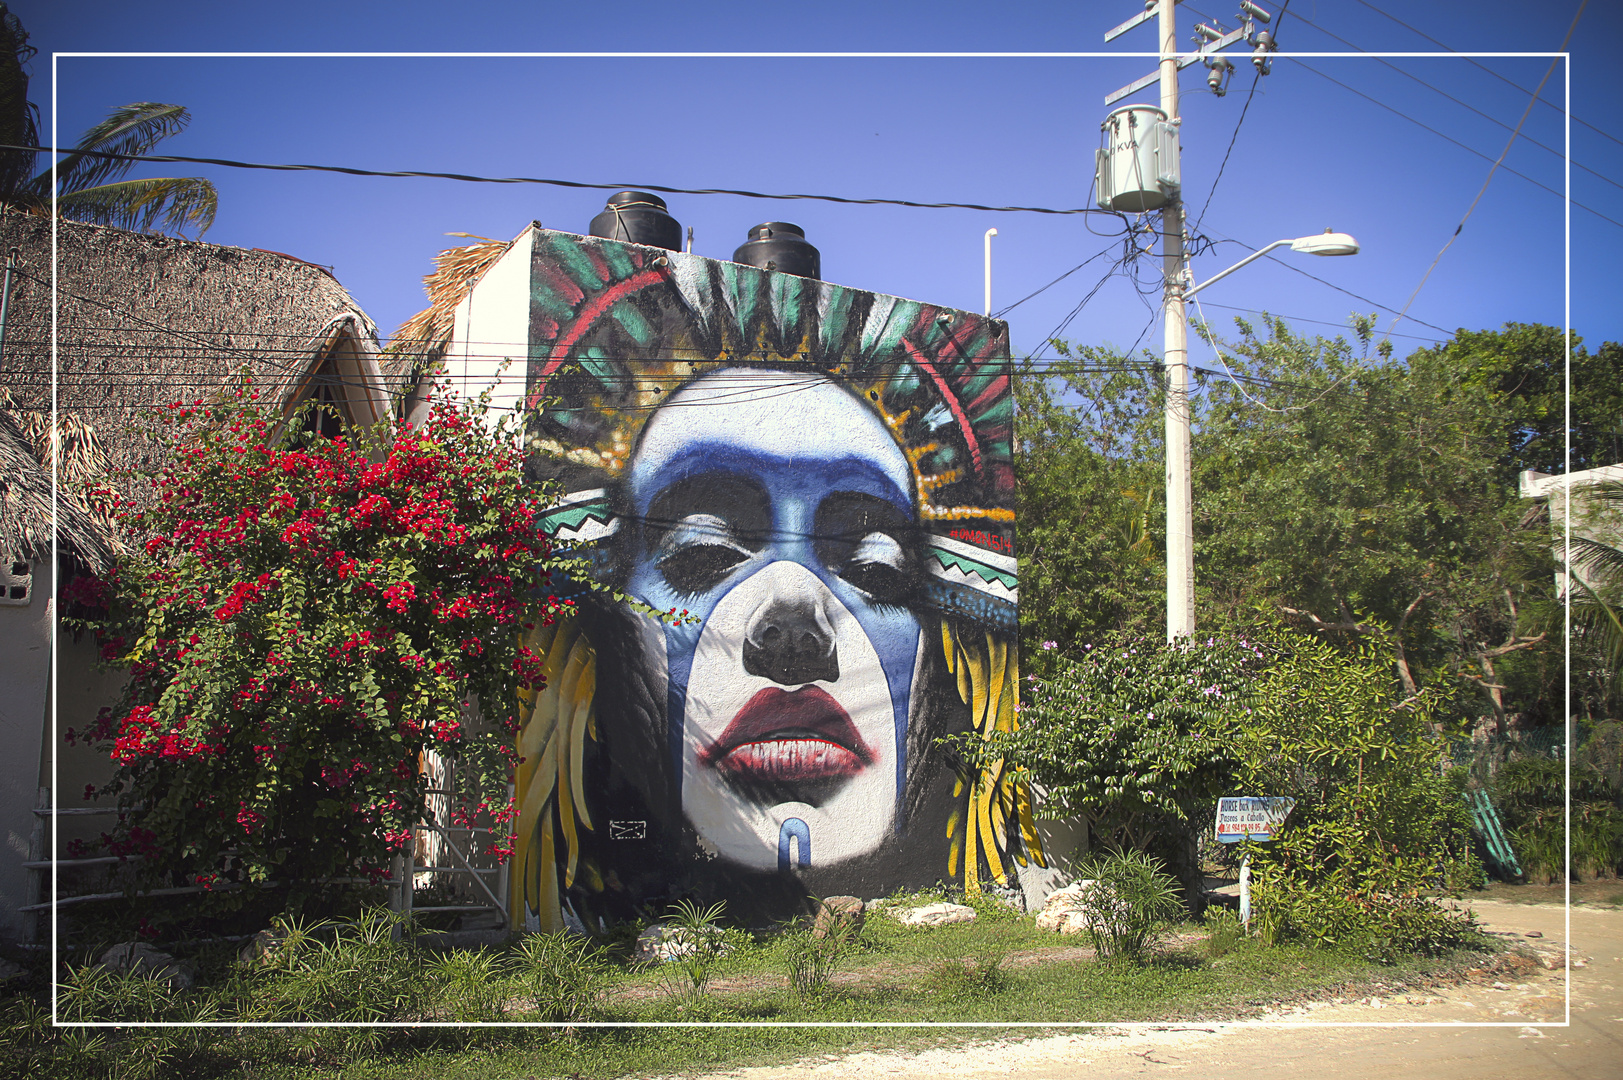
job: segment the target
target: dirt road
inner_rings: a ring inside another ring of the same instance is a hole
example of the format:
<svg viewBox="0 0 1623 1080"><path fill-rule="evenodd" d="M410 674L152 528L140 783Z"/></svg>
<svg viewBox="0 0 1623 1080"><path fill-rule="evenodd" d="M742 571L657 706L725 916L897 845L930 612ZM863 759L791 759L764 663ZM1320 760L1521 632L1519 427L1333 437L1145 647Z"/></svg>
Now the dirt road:
<svg viewBox="0 0 1623 1080"><path fill-rule="evenodd" d="M1558 906L1480 902L1472 905L1488 929L1555 959L1555 971L1536 967L1517 975L1392 998L1318 1002L1248 1022L1163 1029L1113 1029L994 1042L912 1054L880 1051L716 1074L714 1080L849 1080L883 1077L898 1080L1057 1080L1082 1076L1092 1080L1182 1074L1209 1080L1283 1080L1306 1077L1340 1080L1497 1080L1501 1078L1623 1080L1623 911L1577 906L1571 912L1572 956L1570 1025L1567 1016L1567 972L1560 969L1566 912Z"/></svg>

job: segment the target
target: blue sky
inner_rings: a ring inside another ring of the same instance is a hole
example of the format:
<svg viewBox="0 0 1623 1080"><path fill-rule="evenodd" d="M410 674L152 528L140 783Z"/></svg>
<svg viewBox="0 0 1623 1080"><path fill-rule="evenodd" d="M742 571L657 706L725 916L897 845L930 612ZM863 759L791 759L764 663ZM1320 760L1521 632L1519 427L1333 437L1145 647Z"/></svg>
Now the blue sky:
<svg viewBox="0 0 1623 1080"><path fill-rule="evenodd" d="M1149 51L1155 38L1149 25L1106 45L1102 34L1140 9L1138 0L1000 5L939 3L659 4L334 2L267 5L20 0L12 5L39 48L31 94L65 145L117 105L139 100L183 103L193 112L191 129L163 145L172 153L247 160L1065 208L1088 206L1105 95L1154 67L1144 56L1089 58L665 58L187 57L177 53L219 51ZM1358 237L1364 253L1340 260L1280 253L1202 292L1206 316L1226 328L1239 307L1287 315L1301 332L1336 334L1352 313L1402 309L1482 186L1499 154L1552 61L1521 57L1376 60L1355 51L1443 51L1481 51L1558 50L1579 0L1540 6L1486 0L1469 6L1426 0L1294 0L1276 23L1281 51L1235 134L1254 79L1243 49L1228 96L1209 95L1200 67L1183 72L1185 198L1211 248L1192 264L1198 282L1245 256L1247 248L1332 227ZM670 195L669 203L702 254L726 259L753 224L782 219L803 225L831 281L980 311L983 231L994 226L994 308L1002 308L1097 254L1082 270L1008 313L1016 352L1033 350L1075 311L1063 334L1078 343L1159 348L1157 259L1138 263L1138 284L1117 266L1123 247L1111 219ZM606 191L144 165L136 175L207 175L220 189L220 214L208 241L277 250L329 266L388 334L423 303L421 279L452 231L508 239L530 222L583 233ZM1500 170L1392 338L1400 354L1456 329L1564 320L1564 163L1564 131L1559 110L1535 103L1517 142ZM1616 4L1591 2L1571 43L1572 112L1605 132L1572 123L1572 198L1623 223L1623 121L1604 53L1623 29ZM1615 254L1623 227L1572 206L1572 326L1592 346L1623 337ZM1232 0L1193 0L1180 8L1180 39L1202 18L1236 26ZM52 52L117 52L162 56L58 57L52 115ZM1542 95L1559 104L1569 71L1561 64ZM1193 361L1209 366L1211 353L1196 343Z"/></svg>

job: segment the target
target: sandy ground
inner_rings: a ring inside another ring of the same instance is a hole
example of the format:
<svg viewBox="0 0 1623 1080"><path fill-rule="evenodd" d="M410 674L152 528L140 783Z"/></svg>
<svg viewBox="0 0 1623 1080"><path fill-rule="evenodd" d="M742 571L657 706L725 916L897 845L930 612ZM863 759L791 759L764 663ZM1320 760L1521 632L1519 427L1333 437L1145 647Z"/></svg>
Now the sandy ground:
<svg viewBox="0 0 1623 1080"><path fill-rule="evenodd" d="M1566 969L1567 911L1563 907L1486 901L1471 905L1488 929L1543 957L1552 970L1529 961L1518 974L1488 975L1459 986L1391 997L1319 1001L1245 1022L1177 1027L1086 1029L1070 1034L997 1040L915 1053L875 1051L713 1074L709 1080L843 1080L878 1076L903 1080L1045 1080L1085 1076L1092 1080L1184 1073L1208 1080L1275 1080L1320 1076L1342 1080L1496 1080L1500 1078L1623 1080L1623 920L1623 909L1577 906L1571 909L1571 969Z"/></svg>

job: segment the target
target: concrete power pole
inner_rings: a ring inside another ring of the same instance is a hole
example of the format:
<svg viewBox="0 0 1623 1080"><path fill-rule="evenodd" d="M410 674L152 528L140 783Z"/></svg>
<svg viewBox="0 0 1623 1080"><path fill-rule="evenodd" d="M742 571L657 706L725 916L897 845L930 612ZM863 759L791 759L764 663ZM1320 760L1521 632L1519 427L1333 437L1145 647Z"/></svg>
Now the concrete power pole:
<svg viewBox="0 0 1623 1080"><path fill-rule="evenodd" d="M1164 362L1167 380L1165 412L1167 631L1168 642L1195 633L1190 385L1184 288L1186 275L1185 222L1180 187L1162 209L1162 242L1164 282ZM1175 0L1158 0L1157 28L1160 45L1159 81L1160 103L1170 125L1181 127L1176 49Z"/></svg>
<svg viewBox="0 0 1623 1080"><path fill-rule="evenodd" d="M1249 0L1241 0L1242 28L1229 32L1204 24L1195 27L1199 49L1183 56L1177 55L1176 0L1146 0L1145 11L1105 34L1107 42L1153 18L1157 21L1158 70L1106 97L1106 106L1159 82L1160 110L1129 106L1112 113L1104 126L1110 134L1110 149L1101 151L1097 176L1099 205L1115 210L1160 211L1163 273L1164 359L1167 380L1165 409L1167 641L1194 634L1195 629L1190 386L1185 295L1188 284L1185 239L1186 224L1181 192L1179 70L1200 61L1209 69L1208 86L1221 97L1234 66L1218 52L1241 41L1253 46L1256 69L1266 75L1274 44L1270 33L1256 33L1254 19L1266 23L1272 17Z"/></svg>

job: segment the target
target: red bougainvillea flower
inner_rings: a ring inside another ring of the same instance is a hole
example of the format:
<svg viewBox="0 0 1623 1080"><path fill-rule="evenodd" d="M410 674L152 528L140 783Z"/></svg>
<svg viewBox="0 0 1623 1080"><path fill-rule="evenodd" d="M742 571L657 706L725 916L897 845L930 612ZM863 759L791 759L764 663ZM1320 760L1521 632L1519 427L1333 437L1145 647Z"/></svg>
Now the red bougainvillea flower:
<svg viewBox="0 0 1623 1080"><path fill-rule="evenodd" d="M164 415L169 460L143 510L119 509L134 553L103 581L80 574L62 592L100 643L103 657L129 671L125 700L74 737L96 741L120 768L103 792L119 792L120 818L101 844L109 854L168 854L131 864L131 873L208 887L268 880L295 883L384 873L426 813L431 756L454 758L475 812L497 828L491 850L510 855L511 805L485 801L478 792L505 792L515 766L520 689L544 687L543 659L524 646L521 634L571 611L549 584L553 553L539 523L552 493L525 482L512 434L470 409L436 396L425 423L333 439L284 437L281 415L257 405L249 388L238 402L179 404Z"/></svg>

